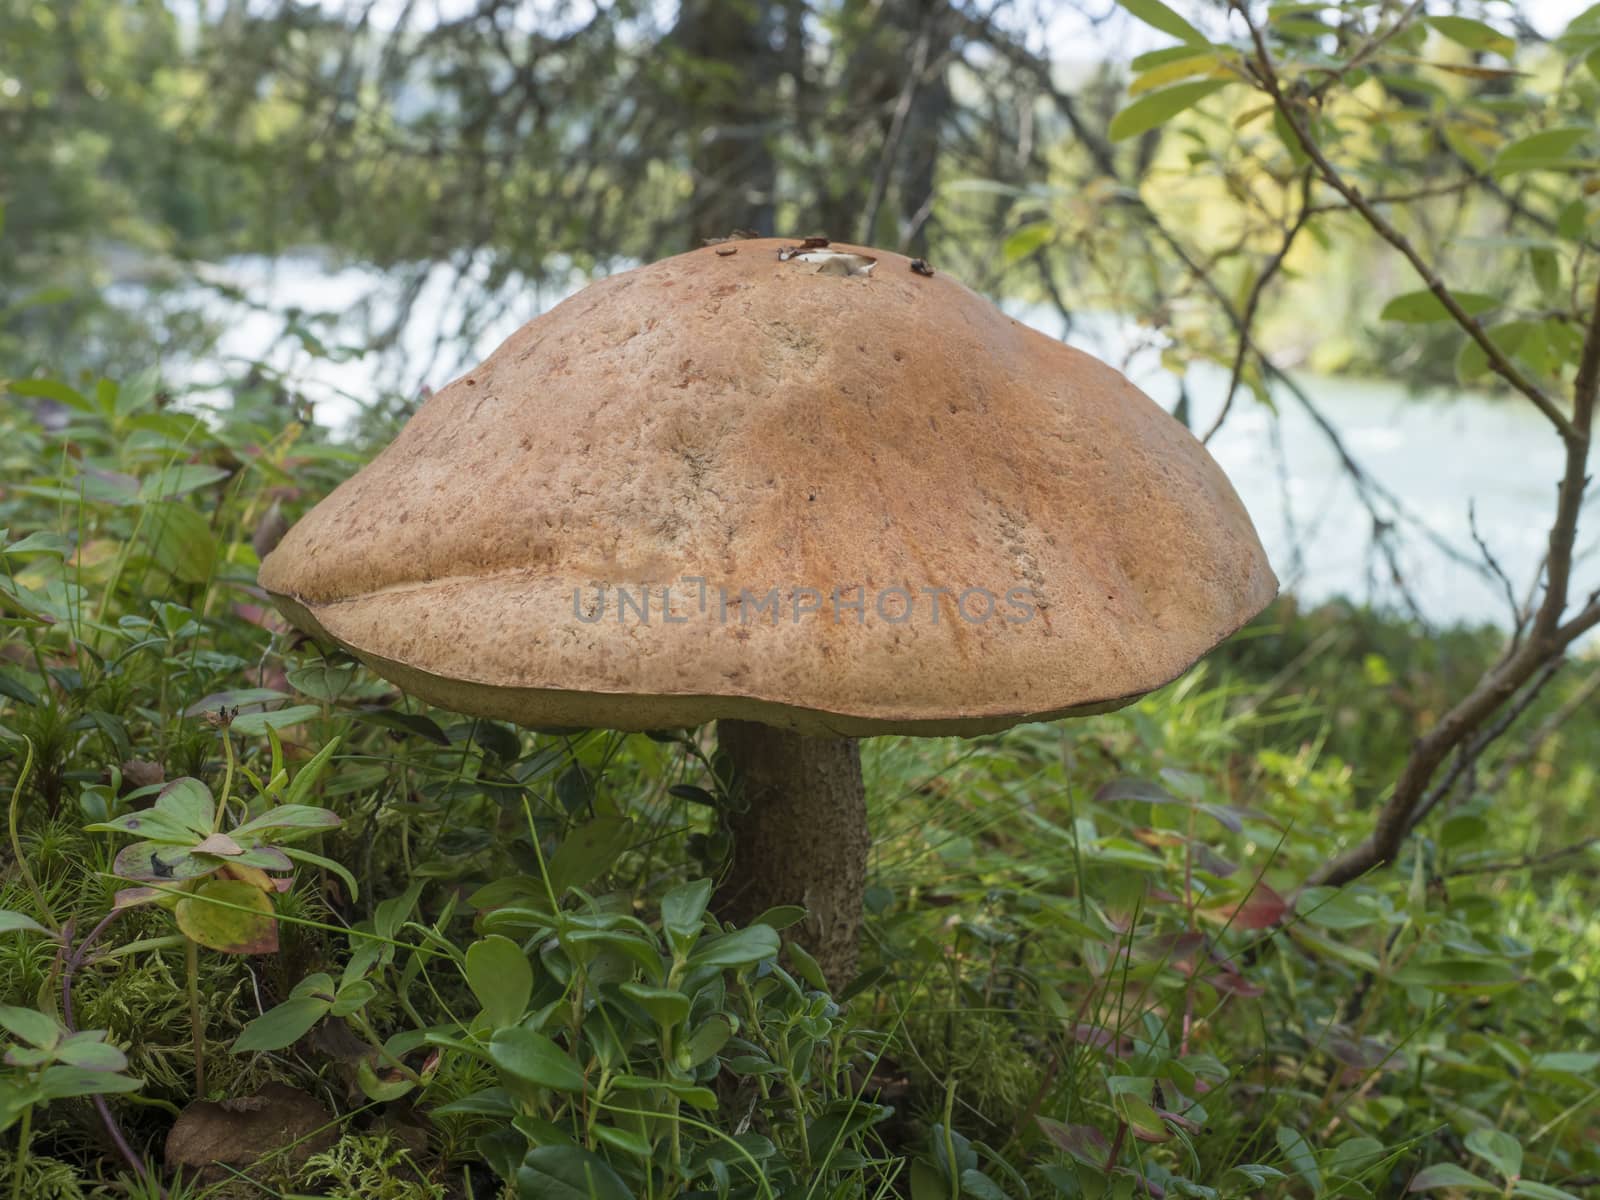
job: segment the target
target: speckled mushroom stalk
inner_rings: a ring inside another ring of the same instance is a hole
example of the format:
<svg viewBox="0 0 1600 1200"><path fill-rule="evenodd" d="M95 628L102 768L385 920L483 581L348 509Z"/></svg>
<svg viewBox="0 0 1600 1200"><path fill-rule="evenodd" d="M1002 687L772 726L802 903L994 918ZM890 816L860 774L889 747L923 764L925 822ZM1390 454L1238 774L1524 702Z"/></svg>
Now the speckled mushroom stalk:
<svg viewBox="0 0 1600 1200"><path fill-rule="evenodd" d="M734 848L732 867L717 896L715 905L720 916L741 925L780 905L801 905L808 914L797 935L836 991L852 981L857 965L870 841L859 745L854 739L800 734L754 722L724 719L717 724L718 743L734 767L740 807L729 819Z"/></svg>
<svg viewBox="0 0 1600 1200"><path fill-rule="evenodd" d="M645 730L721 724L721 738L745 782L726 911L748 917L775 903L804 903L813 914L797 931L840 984L854 958L867 836L854 738L887 734L964 736L1121 705L1171 680L1267 604L1277 585L1243 505L1199 441L1113 368L1016 322L944 272L891 252L812 240L751 239L708 247L598 281L514 333L487 361L429 397L391 445L308 514L261 564L259 581L296 625L344 647L405 690L442 707L526 725Z"/></svg>

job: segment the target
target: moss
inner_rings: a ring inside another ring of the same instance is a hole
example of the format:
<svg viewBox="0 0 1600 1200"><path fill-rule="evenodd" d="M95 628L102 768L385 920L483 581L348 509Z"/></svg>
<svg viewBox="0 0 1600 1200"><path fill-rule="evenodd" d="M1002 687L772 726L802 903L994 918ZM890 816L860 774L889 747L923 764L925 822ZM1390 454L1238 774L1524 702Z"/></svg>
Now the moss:
<svg viewBox="0 0 1600 1200"><path fill-rule="evenodd" d="M71 1165L52 1158L30 1154L23 1166L23 1181L20 1194L32 1200L84 1200L83 1180ZM10 1195L13 1182L14 1155L9 1151L0 1150L0 1193Z"/></svg>
<svg viewBox="0 0 1600 1200"><path fill-rule="evenodd" d="M961 1108L969 1115L976 1115L993 1128L1009 1129L1028 1104L1039 1082L1039 1068L1019 1038L1015 1022L1003 1014L974 1011L934 1011L908 1013L904 1028L904 1043L916 1053L907 1063L919 1090L942 1101L945 1079L959 1079Z"/></svg>
<svg viewBox="0 0 1600 1200"><path fill-rule="evenodd" d="M387 1134L348 1134L331 1149L308 1160L301 1174L301 1185L348 1200L444 1200L445 1190L425 1177L416 1166L408 1150Z"/></svg>

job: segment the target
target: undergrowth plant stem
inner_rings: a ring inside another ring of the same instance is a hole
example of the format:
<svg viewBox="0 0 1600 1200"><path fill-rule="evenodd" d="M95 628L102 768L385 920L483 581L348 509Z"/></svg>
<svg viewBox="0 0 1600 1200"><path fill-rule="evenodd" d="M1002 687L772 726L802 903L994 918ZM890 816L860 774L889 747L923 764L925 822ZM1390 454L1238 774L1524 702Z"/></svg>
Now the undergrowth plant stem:
<svg viewBox="0 0 1600 1200"><path fill-rule="evenodd" d="M198 944L191 939L185 937L185 953L186 983L195 1069L195 1095L202 1099L206 1094L205 1081L204 1022L199 989Z"/></svg>
<svg viewBox="0 0 1600 1200"><path fill-rule="evenodd" d="M8 828L11 847L17 868L33 900L51 928L59 930L60 926L26 860L20 840L19 825L20 802L24 786L31 775L34 759L34 746L31 739L24 736L25 756L16 784L12 792L8 809Z"/></svg>
<svg viewBox="0 0 1600 1200"><path fill-rule="evenodd" d="M24 1178L31 1133L31 1123L32 1109L31 1105L23 1109L20 1119L17 1145L13 1158L11 1200L24 1200Z"/></svg>

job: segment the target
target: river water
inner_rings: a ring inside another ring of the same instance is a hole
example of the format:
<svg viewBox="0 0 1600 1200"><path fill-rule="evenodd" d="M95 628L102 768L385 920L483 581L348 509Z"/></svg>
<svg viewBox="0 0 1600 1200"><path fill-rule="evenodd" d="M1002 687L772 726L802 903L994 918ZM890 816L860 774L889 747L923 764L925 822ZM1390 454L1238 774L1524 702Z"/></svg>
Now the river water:
<svg viewBox="0 0 1600 1200"><path fill-rule="evenodd" d="M1287 389L1275 390L1276 416L1244 389L1210 449L1240 492L1286 588L1307 602L1342 595L1408 611L1411 599L1429 623L1507 623L1506 586L1485 570L1473 529L1523 596L1542 557L1561 456L1559 444L1531 406L1469 393L1413 394L1388 382L1307 376L1296 380L1370 480L1369 494L1386 493L1365 504L1331 441ZM466 344L440 339L437 331L458 329L469 305L483 303L483 292L442 267L428 272L398 339L385 356L314 353L302 339L284 337L284 309L325 316L310 323L326 345L359 344L353 325L392 317L392 279L362 268L329 269L313 256L236 259L213 268L215 281L238 291L207 296L204 305L223 327L217 358L179 371L203 399L218 362L264 360L317 406L319 419L336 426L348 421L380 382L414 392L423 385L438 387L490 351L513 330L559 300L571 287L509 283L483 307L490 313ZM1178 382L1146 347L1150 334L1110 316L1078 316L1067 340L1118 365L1168 409L1178 400ZM1226 372L1203 365L1191 368L1186 380L1193 428L1209 429L1227 388ZM1056 311L1010 305L1013 314L1055 337L1063 331ZM1392 556L1375 553L1373 510L1394 527ZM1589 560L1579 584L1600 573Z"/></svg>

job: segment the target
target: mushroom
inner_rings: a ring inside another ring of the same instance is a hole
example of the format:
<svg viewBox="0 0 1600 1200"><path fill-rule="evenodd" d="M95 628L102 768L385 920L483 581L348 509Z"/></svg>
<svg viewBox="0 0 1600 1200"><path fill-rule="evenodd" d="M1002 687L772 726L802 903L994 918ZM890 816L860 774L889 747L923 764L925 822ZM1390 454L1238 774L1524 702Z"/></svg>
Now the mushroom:
<svg viewBox="0 0 1600 1200"><path fill-rule="evenodd" d="M1277 585L1242 503L1198 440L1112 367L1020 324L943 272L926 276L898 253L834 244L823 257L777 239L742 241L736 256L707 247L598 281L514 333L486 362L427 399L392 444L297 523L261 565L260 582L296 626L339 644L407 691L444 708L523 724L642 731L716 724L719 743L734 769L733 864L718 896L725 917L746 921L777 904L808 909L798 935L836 985L849 979L856 960L869 841L857 738L879 734L967 736L1121 706L1167 683L1260 611Z"/></svg>

